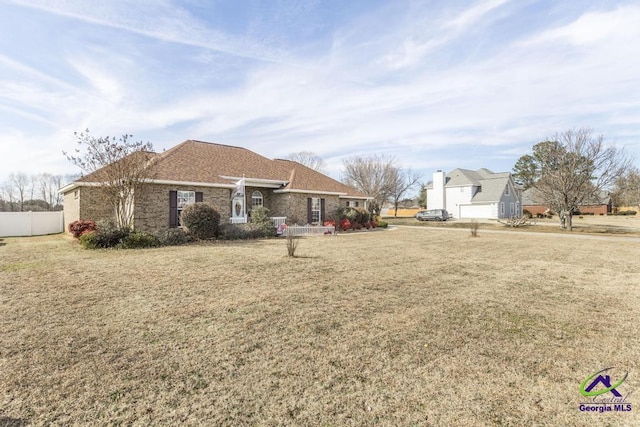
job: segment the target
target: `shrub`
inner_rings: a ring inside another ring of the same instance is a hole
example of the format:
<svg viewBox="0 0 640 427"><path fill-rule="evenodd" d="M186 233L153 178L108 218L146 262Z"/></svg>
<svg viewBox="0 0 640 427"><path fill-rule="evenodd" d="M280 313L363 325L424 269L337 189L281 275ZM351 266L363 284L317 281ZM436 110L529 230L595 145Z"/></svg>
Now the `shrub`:
<svg viewBox="0 0 640 427"><path fill-rule="evenodd" d="M386 229L388 227L388 223L384 221L377 221L377 227L384 228Z"/></svg>
<svg viewBox="0 0 640 427"><path fill-rule="evenodd" d="M83 234L79 237L79 242L83 248L88 249L95 249L99 248L98 244L97 231L90 231L90 232Z"/></svg>
<svg viewBox="0 0 640 427"><path fill-rule="evenodd" d="M92 220L78 220L69 224L68 231L72 234L74 238L78 238L83 235L92 231L95 231L97 227L95 222Z"/></svg>
<svg viewBox="0 0 640 427"><path fill-rule="evenodd" d="M297 249L299 242L299 237L291 234L286 235L286 241L288 256L291 257L295 257L295 253Z"/></svg>
<svg viewBox="0 0 640 427"><path fill-rule="evenodd" d="M340 228L342 231L346 231L351 228L351 223L348 218L343 218L340 222Z"/></svg>
<svg viewBox="0 0 640 427"><path fill-rule="evenodd" d="M138 232L134 231L129 234L123 238L118 246L120 248L127 249L144 248L148 248L160 246L160 241L157 236L149 233L142 232Z"/></svg>
<svg viewBox="0 0 640 427"><path fill-rule="evenodd" d="M268 209L264 207L258 207L251 210L251 222L249 227L253 233L258 235L257 238L264 237L271 237L275 236L275 228Z"/></svg>
<svg viewBox="0 0 640 427"><path fill-rule="evenodd" d="M625 211L619 211L613 215L631 216L636 215L637 213L636 211L632 210L629 210Z"/></svg>
<svg viewBox="0 0 640 427"><path fill-rule="evenodd" d="M106 223L99 223L96 230L85 234L80 237L80 242L82 246L88 249L107 248L111 248L118 247L121 243L123 239L127 237L131 232L127 229L123 229L116 226L112 223L108 222Z"/></svg>
<svg viewBox="0 0 640 427"><path fill-rule="evenodd" d="M524 216L528 218L532 218L533 216L533 215L529 210L525 209L523 209L523 216Z"/></svg>
<svg viewBox="0 0 640 427"><path fill-rule="evenodd" d="M160 245L167 246L173 246L182 245L188 243L190 240L189 236L180 228L173 228L161 232L157 235Z"/></svg>
<svg viewBox="0 0 640 427"><path fill-rule="evenodd" d="M212 207L205 203L197 203L186 206L181 213L181 222L187 230L190 235L199 240L202 239L212 239L217 237L219 233L220 223L220 214Z"/></svg>
<svg viewBox="0 0 640 427"><path fill-rule="evenodd" d="M470 223L470 227L471 237L477 237L478 235L479 224L477 220L473 219Z"/></svg>
<svg viewBox="0 0 640 427"><path fill-rule="evenodd" d="M265 237L263 230L260 228L258 228L251 224L223 224L220 228L220 233L219 238L225 240L238 240L257 239Z"/></svg>

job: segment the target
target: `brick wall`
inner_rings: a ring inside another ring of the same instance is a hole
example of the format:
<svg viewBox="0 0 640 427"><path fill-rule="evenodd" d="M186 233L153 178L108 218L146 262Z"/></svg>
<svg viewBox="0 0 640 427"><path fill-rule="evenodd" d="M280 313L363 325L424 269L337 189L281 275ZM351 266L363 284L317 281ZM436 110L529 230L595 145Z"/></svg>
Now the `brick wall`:
<svg viewBox="0 0 640 427"><path fill-rule="evenodd" d="M210 205L220 213L222 223L228 222L230 216L231 204L230 200L231 190L223 188L171 185L158 185L154 184L147 187L142 196L136 199L134 226L137 230L149 232L158 232L169 228L169 191L191 191L203 193L203 202Z"/></svg>
<svg viewBox="0 0 640 427"><path fill-rule="evenodd" d="M345 206L346 202L340 200L337 196L306 193L273 193L270 208L272 216L286 216L288 224L307 224L307 199L311 197L325 198L325 216L324 221L326 217L335 211L338 206Z"/></svg>
<svg viewBox="0 0 640 427"><path fill-rule="evenodd" d="M63 195L64 203L64 217L65 231L71 222L78 220L91 220L98 221L113 220L114 216L113 209L110 204L106 202L99 188L93 187L78 187L73 190L69 191Z"/></svg>

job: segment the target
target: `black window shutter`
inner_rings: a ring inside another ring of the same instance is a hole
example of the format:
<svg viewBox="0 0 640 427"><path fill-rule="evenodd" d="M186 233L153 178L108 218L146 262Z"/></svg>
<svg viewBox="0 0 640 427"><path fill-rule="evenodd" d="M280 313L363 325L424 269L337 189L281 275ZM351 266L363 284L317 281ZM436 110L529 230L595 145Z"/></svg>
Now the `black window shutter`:
<svg viewBox="0 0 640 427"><path fill-rule="evenodd" d="M177 191L170 191L169 194L169 227L177 227L178 223L177 212Z"/></svg>
<svg viewBox="0 0 640 427"><path fill-rule="evenodd" d="M307 201L307 217L308 215L307 222L309 224L311 224L313 220L312 215L312 198L308 198Z"/></svg>
<svg viewBox="0 0 640 427"><path fill-rule="evenodd" d="M320 199L321 204L320 221L321 225L322 225L325 218L325 199L323 198Z"/></svg>
<svg viewBox="0 0 640 427"><path fill-rule="evenodd" d="M203 192L195 192L195 202L198 203L203 202Z"/></svg>

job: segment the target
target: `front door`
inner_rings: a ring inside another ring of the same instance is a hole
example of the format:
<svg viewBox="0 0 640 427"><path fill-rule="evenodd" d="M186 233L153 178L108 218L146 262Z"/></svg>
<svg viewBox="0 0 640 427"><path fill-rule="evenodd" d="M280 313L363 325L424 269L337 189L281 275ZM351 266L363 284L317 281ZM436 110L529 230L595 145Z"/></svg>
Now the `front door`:
<svg viewBox="0 0 640 427"><path fill-rule="evenodd" d="M247 222L246 218L244 196L237 196L232 199L232 211L231 222L235 224L240 223L245 223Z"/></svg>

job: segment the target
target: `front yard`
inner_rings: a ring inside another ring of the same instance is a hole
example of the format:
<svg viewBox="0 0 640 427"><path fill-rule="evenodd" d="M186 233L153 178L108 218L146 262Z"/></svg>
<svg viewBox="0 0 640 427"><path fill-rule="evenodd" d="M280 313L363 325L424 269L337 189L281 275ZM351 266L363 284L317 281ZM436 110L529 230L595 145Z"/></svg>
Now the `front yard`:
<svg viewBox="0 0 640 427"><path fill-rule="evenodd" d="M580 413L580 383L592 373L611 366L630 374L619 390L624 395L640 387L640 274L638 242L581 241L543 234L516 236L505 233L485 233L476 238L455 231L398 229L384 232L365 232L303 238L296 258L287 257L283 239L132 250L86 251L65 235L3 239L0 244L0 424L17 425L340 425L615 425L636 423L640 397L632 395L633 412Z"/></svg>

